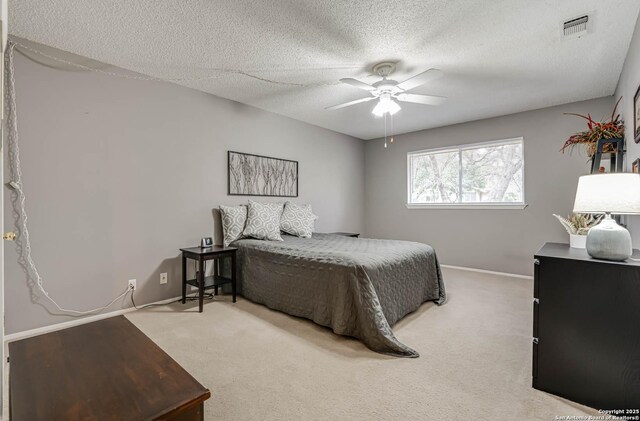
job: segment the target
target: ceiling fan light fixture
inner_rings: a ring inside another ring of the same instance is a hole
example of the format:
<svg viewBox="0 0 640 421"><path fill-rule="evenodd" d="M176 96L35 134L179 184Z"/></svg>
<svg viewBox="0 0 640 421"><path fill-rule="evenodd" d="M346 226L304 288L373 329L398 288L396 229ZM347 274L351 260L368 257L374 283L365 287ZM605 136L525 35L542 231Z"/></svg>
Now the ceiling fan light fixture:
<svg viewBox="0 0 640 421"><path fill-rule="evenodd" d="M372 111L375 116L380 117L384 116L387 112L389 115L393 115L400 111L401 109L400 105L396 102L388 95L381 96L379 101Z"/></svg>

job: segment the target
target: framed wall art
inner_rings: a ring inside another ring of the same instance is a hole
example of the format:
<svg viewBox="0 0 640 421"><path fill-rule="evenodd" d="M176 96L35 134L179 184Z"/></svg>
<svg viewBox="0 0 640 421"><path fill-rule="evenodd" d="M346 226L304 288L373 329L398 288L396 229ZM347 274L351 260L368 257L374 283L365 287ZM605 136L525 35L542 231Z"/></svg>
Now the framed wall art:
<svg viewBox="0 0 640 421"><path fill-rule="evenodd" d="M290 160L238 152L228 151L228 195L257 196L298 197L298 162Z"/></svg>

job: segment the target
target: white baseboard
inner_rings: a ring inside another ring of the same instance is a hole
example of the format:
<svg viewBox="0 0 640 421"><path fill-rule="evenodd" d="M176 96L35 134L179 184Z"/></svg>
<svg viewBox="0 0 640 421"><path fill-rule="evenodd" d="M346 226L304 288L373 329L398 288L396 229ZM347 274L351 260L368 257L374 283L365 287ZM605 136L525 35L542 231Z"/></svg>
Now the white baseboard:
<svg viewBox="0 0 640 421"><path fill-rule="evenodd" d="M38 328L5 335L4 340L6 343L60 330L116 316L138 310L133 307L128 308L78 319ZM488 270L465 267L441 264L440 267L489 274L519 278L524 279L533 279L532 276L493 271ZM150 304L163 305L182 297L174 297L168 299L155 302Z"/></svg>
<svg viewBox="0 0 640 421"><path fill-rule="evenodd" d="M135 311L138 309L131 307L124 309L116 310L111 312L90 316L55 324L5 335L4 338L5 343L11 342L60 330L108 318L113 317ZM159 305L166 304L182 297L180 296L158 301L150 304ZM147 304L142 304L142 306L149 305Z"/></svg>
<svg viewBox="0 0 640 421"><path fill-rule="evenodd" d="M441 264L440 266L444 268L463 270L467 271L474 272L489 274L504 276L519 278L524 279L533 279L533 276L524 275L501 272L465 267L449 265Z"/></svg>

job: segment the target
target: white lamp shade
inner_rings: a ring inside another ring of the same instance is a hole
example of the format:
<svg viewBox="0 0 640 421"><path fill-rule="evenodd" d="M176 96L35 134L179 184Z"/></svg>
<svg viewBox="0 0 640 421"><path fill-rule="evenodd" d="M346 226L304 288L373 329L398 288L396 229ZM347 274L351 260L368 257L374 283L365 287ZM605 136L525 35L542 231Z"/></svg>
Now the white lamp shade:
<svg viewBox="0 0 640 421"><path fill-rule="evenodd" d="M574 213L602 213L625 214L640 214L640 174L630 173L610 173L608 174L597 174L582 176L579 179L573 210Z"/></svg>

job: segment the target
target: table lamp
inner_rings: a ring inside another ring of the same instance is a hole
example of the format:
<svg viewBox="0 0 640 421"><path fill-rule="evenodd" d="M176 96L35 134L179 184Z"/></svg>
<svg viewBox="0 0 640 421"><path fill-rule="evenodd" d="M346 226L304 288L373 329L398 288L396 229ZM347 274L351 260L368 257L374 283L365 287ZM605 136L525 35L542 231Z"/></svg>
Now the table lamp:
<svg viewBox="0 0 640 421"><path fill-rule="evenodd" d="M605 218L600 223L589 230L586 243L586 249L589 255L595 258L608 260L623 261L632 255L631 237L627 229L617 224L615 220L611 218L611 214L640 214L640 174L630 173L606 173L581 176L578 183L573 212L580 213L605 214Z"/></svg>

